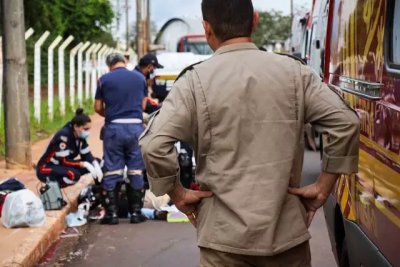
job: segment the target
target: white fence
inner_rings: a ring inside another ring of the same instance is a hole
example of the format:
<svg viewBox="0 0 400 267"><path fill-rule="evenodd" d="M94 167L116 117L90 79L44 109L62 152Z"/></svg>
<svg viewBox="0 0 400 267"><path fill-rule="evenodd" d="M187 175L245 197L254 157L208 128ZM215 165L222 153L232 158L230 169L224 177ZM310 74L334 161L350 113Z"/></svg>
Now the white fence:
<svg viewBox="0 0 400 267"><path fill-rule="evenodd" d="M42 62L41 50L45 43L49 43L48 49L47 68L48 79L47 80L47 96L48 106L47 115L50 120L54 119L54 114L58 112L64 116L66 109L66 79L65 68L67 67L65 61L65 54L74 37L70 36L63 40L62 36L57 36L54 40L46 41L51 33L47 31L38 38L35 43L34 50L34 64L33 68L34 78L34 117L37 122L41 121L43 115L41 111L42 103L41 95L44 88L42 84L41 62ZM82 105L84 99L94 99L97 83L97 79L103 74L107 72L107 68L105 64L105 57L109 54L116 50L101 43L84 42L77 45L69 50L69 76L67 79L69 86L69 104L71 108L75 109L75 97L77 95L78 105ZM0 51L0 110L1 112L3 105L2 93L3 95L2 84L3 69L2 62L2 56ZM58 81L58 91L59 110L54 110L54 80ZM54 51L58 46L58 80L54 76ZM30 38L34 33L33 29L29 29L25 35L25 39ZM83 82L85 87L85 94L83 94ZM2 116L0 111L0 120L2 120ZM1 36L0 38L0 46L1 44ZM84 61L83 54L85 55Z"/></svg>

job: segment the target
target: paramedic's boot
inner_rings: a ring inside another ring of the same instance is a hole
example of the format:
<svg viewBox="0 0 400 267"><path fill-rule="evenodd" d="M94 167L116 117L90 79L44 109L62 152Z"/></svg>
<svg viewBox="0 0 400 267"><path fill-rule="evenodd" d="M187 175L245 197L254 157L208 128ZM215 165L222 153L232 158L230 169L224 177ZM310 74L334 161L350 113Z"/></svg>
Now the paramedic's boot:
<svg viewBox="0 0 400 267"><path fill-rule="evenodd" d="M135 224L144 222L148 219L142 214L141 209L143 208L143 204L144 194L145 193L144 189L142 190L138 190L132 189L130 185L126 185L126 190L128 201L129 208L131 216L130 217L130 223L131 223Z"/></svg>
<svg viewBox="0 0 400 267"><path fill-rule="evenodd" d="M104 217L101 221L101 224L106 224L115 225L119 223L117 203L117 192L114 191L116 190L108 190L110 191L106 191L106 197L104 201L105 203L106 213Z"/></svg>

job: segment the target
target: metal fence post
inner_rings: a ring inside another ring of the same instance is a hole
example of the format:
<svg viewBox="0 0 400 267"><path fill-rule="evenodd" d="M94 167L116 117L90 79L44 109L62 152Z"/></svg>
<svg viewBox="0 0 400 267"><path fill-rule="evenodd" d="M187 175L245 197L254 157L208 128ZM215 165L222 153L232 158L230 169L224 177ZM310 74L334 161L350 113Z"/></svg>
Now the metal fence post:
<svg viewBox="0 0 400 267"><path fill-rule="evenodd" d="M29 28L25 33L25 40L27 40L33 35L34 31L32 28Z"/></svg>
<svg viewBox="0 0 400 267"><path fill-rule="evenodd" d="M88 99L90 94L90 83L91 65L91 60L90 56L93 50L96 48L97 44L92 44L86 52L86 54L85 61L86 59L85 66L85 99Z"/></svg>
<svg viewBox="0 0 400 267"><path fill-rule="evenodd" d="M65 114L65 74L64 55L64 51L69 44L73 41L74 37L70 35L60 46L58 49L58 70L59 68L58 77L58 86L59 90L58 90L60 105L60 113L63 117Z"/></svg>
<svg viewBox="0 0 400 267"><path fill-rule="evenodd" d="M112 53L114 50L114 48L110 48L106 50L103 57L103 65L104 63L103 67L104 65L103 72L106 73L108 71L108 67L105 62L106 59L108 55Z"/></svg>
<svg viewBox="0 0 400 267"><path fill-rule="evenodd" d="M105 61L106 58L109 53L110 49L111 48L107 47L106 48L101 55L100 61L101 75L104 75L106 73L107 69L107 67Z"/></svg>
<svg viewBox="0 0 400 267"><path fill-rule="evenodd" d="M55 47L61 42L62 38L61 36L57 36L56 38L51 44L48 49L48 117L52 122L54 115L54 76L54 68L53 55Z"/></svg>
<svg viewBox="0 0 400 267"><path fill-rule="evenodd" d="M95 97L96 90L97 86L97 58L98 60L97 54L100 49L103 45L100 43L99 43L92 52L93 55L92 60L92 73L91 92L91 96L93 100Z"/></svg>
<svg viewBox="0 0 400 267"><path fill-rule="evenodd" d="M99 77L103 75L103 68L102 70L103 64L103 56L105 52L108 48L108 47L109 46L105 45L99 50L97 60L97 67L98 75Z"/></svg>
<svg viewBox="0 0 400 267"><path fill-rule="evenodd" d="M39 39L35 44L34 49L34 117L37 121L39 124L41 120L41 47L50 34L49 31L45 31Z"/></svg>
<svg viewBox="0 0 400 267"><path fill-rule="evenodd" d="M83 62L82 55L84 51L88 48L91 43L89 42L87 42L79 49L78 54L78 82L77 87L78 103L81 107L83 100Z"/></svg>
<svg viewBox="0 0 400 267"><path fill-rule="evenodd" d="M78 51L83 45L83 43L81 42L73 48L71 49L70 54L70 62L69 60L70 66L69 65L70 70L70 74L69 91L70 103L70 107L74 109L75 107L75 57Z"/></svg>

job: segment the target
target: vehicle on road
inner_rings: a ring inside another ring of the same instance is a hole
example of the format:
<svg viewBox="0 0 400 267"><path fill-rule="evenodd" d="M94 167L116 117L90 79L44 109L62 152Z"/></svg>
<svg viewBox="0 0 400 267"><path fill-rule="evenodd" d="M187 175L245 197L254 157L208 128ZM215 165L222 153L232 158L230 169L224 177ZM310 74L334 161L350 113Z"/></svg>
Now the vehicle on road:
<svg viewBox="0 0 400 267"><path fill-rule="evenodd" d="M325 45L323 78L330 88L338 92L360 117L361 123L359 158L359 172L355 175L347 176L343 175L338 181L334 191L324 207L325 215L333 250L340 266L400 266L400 257L398 251L400 244L400 0L330 0L326 10L321 9L327 16L326 39ZM330 137L323 134L323 140ZM315 45L316 39L310 40ZM317 49L313 45L310 50Z"/></svg>
<svg viewBox="0 0 400 267"><path fill-rule="evenodd" d="M187 67L195 63L205 60L212 55L197 55L190 52L164 52L157 55L158 61L165 67L161 69L156 69L154 73L154 80L152 89L153 93L153 97L158 99L161 103L165 99L172 87L178 75Z"/></svg>
<svg viewBox="0 0 400 267"><path fill-rule="evenodd" d="M177 52L190 52L197 55L211 55L213 52L207 42L206 37L204 34L194 34L192 35L185 35L181 37L178 43L177 50Z"/></svg>
<svg viewBox="0 0 400 267"><path fill-rule="evenodd" d="M164 67L163 69L156 69L154 74L153 91L153 97L158 99L161 103L170 91L175 80L181 71L189 65L202 61L210 57L213 52L207 42L203 27L200 19L190 18L172 18L165 23L161 28L155 40L155 44L163 47L164 49L157 51L157 58Z"/></svg>
<svg viewBox="0 0 400 267"><path fill-rule="evenodd" d="M327 10L327 0L314 0L311 11L298 12L293 19L291 33L291 54L301 59L311 67L322 79L323 73L323 58L326 32L327 14L324 12L320 12ZM322 141L320 131L317 126L308 124L305 125L304 140L306 147L311 150L321 149L322 145Z"/></svg>

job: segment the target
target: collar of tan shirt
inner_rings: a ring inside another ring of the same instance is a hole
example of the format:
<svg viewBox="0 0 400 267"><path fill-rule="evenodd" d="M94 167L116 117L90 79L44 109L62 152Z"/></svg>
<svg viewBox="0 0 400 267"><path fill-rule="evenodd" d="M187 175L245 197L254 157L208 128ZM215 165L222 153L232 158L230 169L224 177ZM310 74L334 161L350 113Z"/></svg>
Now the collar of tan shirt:
<svg viewBox="0 0 400 267"><path fill-rule="evenodd" d="M249 42L244 42L246 43L240 43L225 45L217 49L214 55L217 55L235 51L244 50L258 50L257 46L253 43Z"/></svg>

